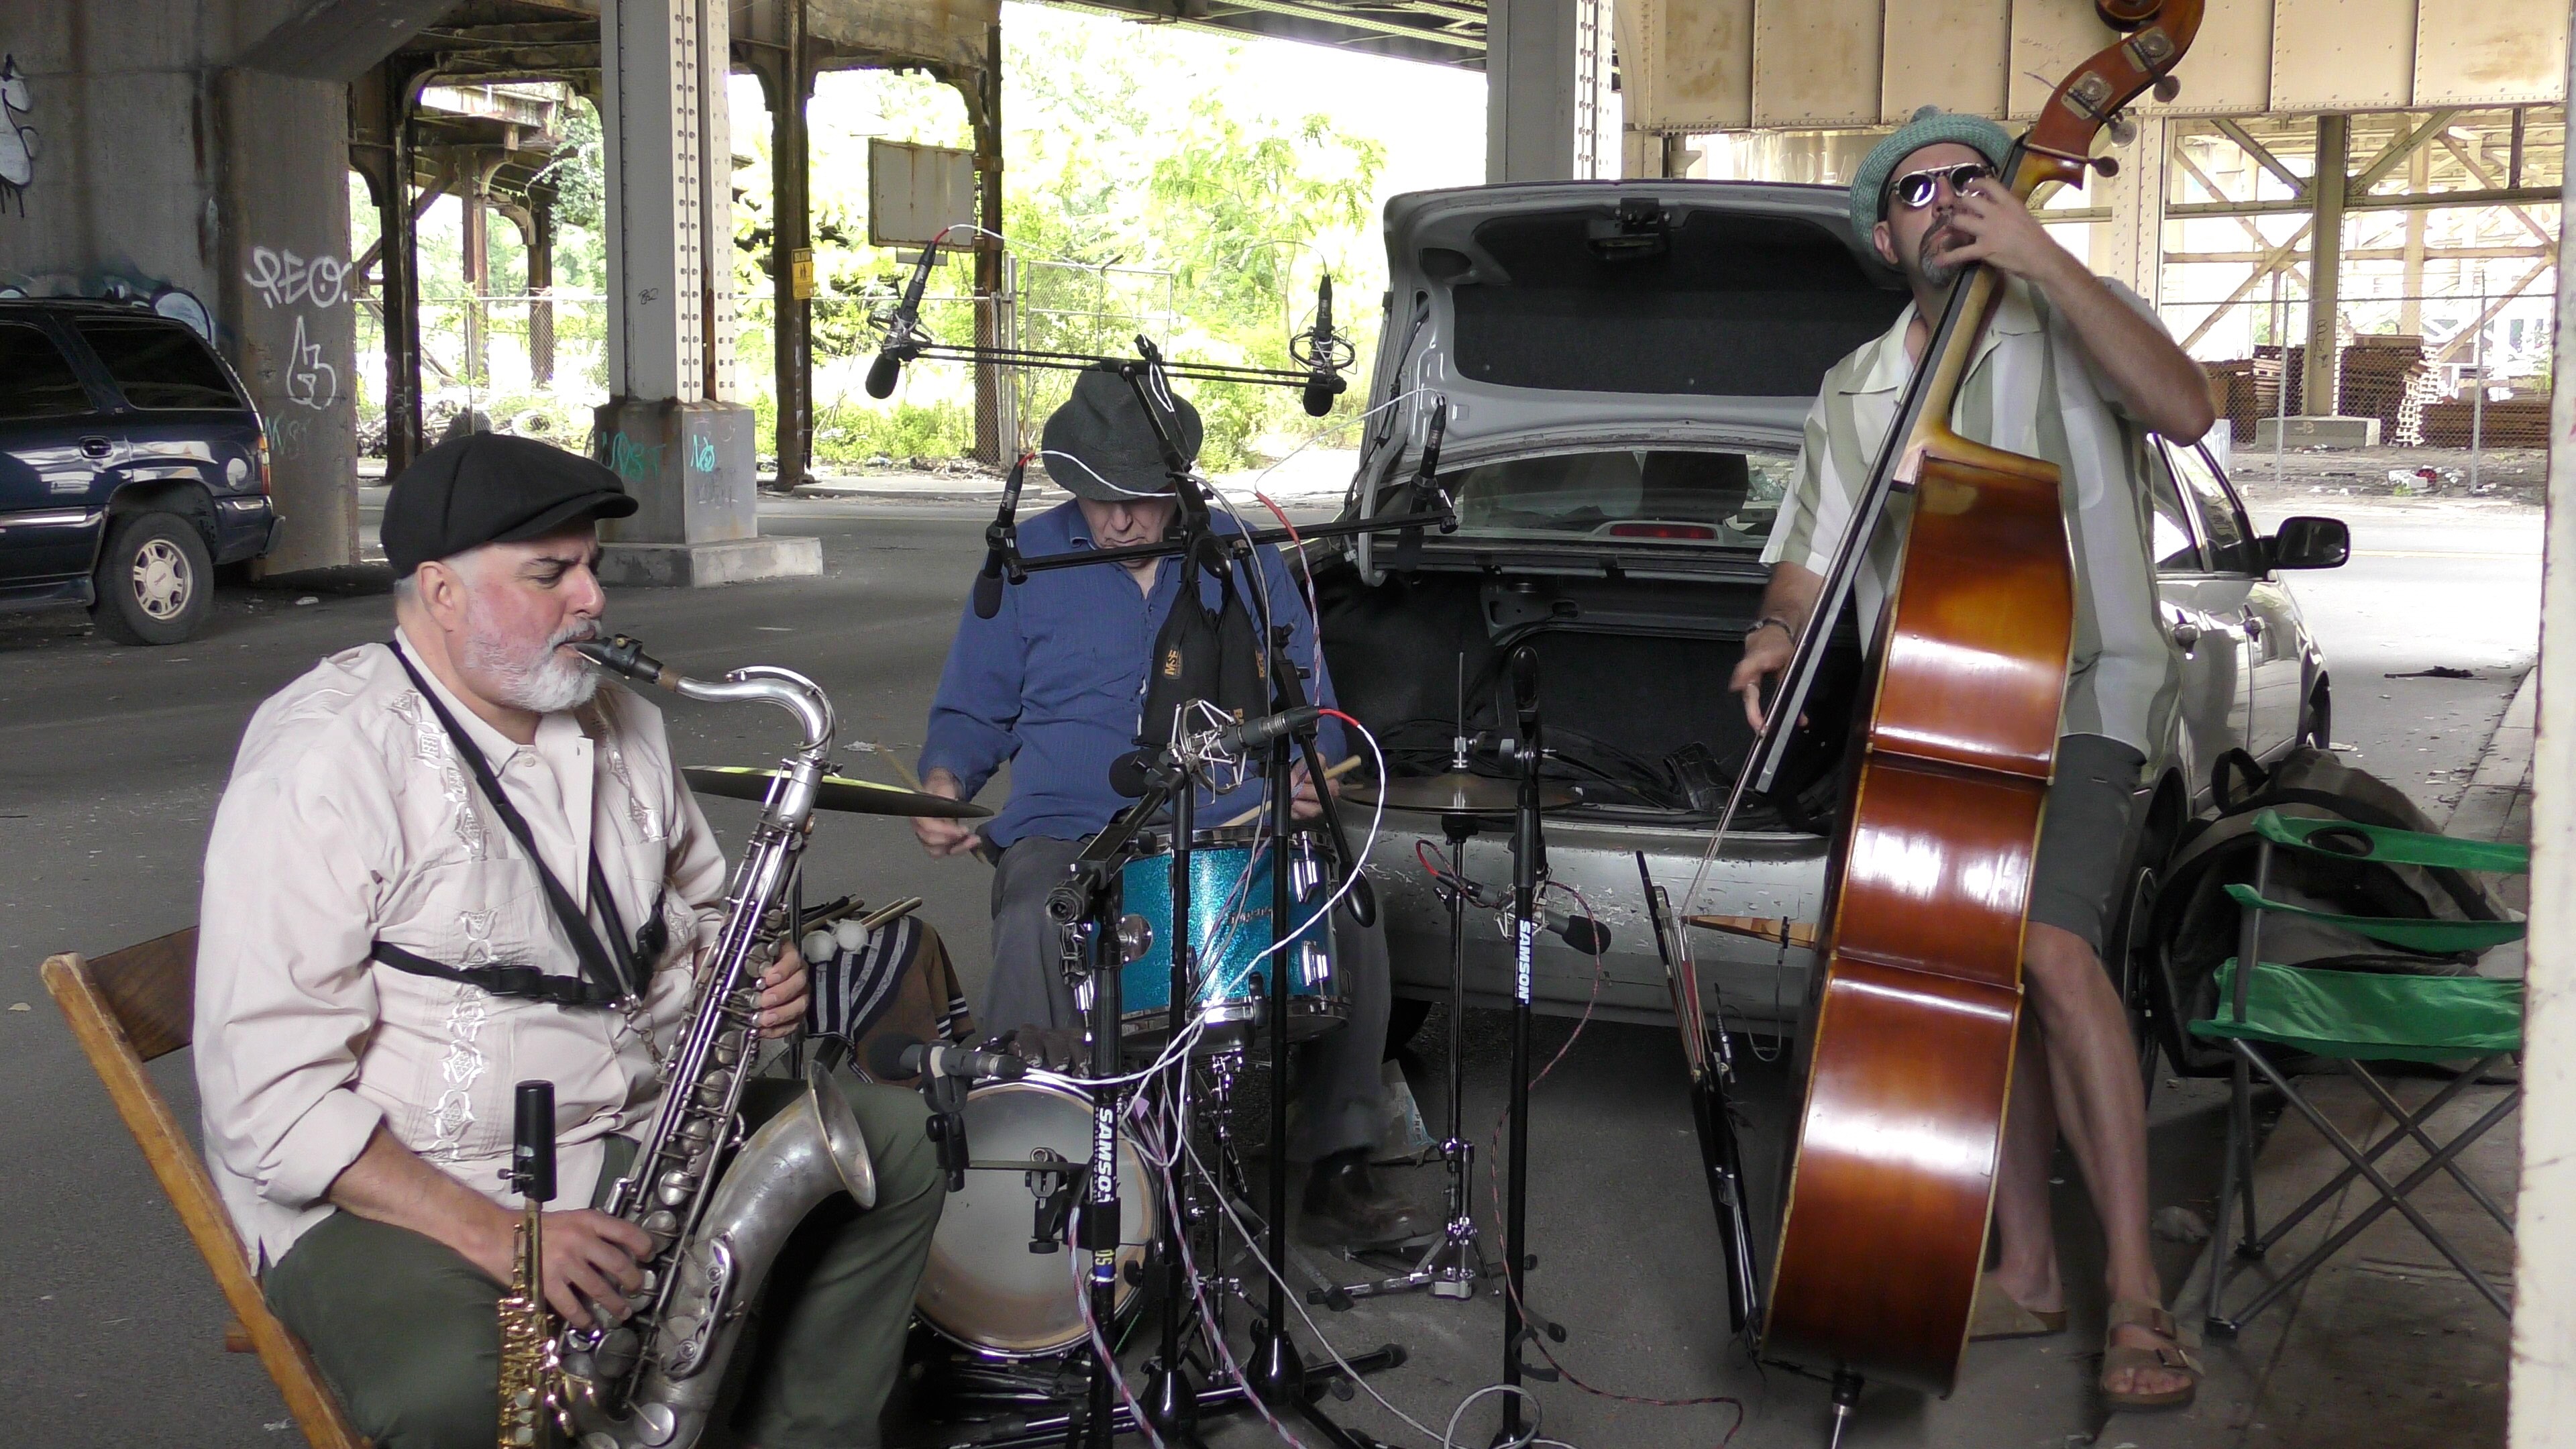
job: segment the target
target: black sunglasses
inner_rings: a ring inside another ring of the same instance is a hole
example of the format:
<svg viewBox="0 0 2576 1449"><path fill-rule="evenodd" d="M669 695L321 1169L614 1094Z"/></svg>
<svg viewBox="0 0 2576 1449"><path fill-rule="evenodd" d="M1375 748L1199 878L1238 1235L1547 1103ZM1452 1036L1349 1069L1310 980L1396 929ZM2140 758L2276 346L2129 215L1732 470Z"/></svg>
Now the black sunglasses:
<svg viewBox="0 0 2576 1449"><path fill-rule="evenodd" d="M1918 209L1930 203L1936 195L1938 182L1946 178L1954 194L1963 194L1972 182L1993 177L1995 169L1982 161L1906 173L1890 182L1889 196L1909 209Z"/></svg>

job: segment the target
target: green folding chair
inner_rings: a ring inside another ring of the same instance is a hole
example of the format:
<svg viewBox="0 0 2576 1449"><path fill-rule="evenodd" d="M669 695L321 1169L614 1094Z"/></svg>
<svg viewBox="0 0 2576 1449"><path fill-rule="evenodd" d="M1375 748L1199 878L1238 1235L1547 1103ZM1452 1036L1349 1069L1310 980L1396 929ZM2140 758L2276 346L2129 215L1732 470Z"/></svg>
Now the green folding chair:
<svg viewBox="0 0 2576 1449"><path fill-rule="evenodd" d="M2408 1200L2408 1193L2444 1171L2510 1234L2511 1215L2457 1165L2458 1154L2511 1114L2522 1098L2519 1084L2448 1143L2436 1143L2425 1125L2496 1062L2522 1049L2522 981L2302 968L2260 959L2261 918L2273 913L2304 916L2407 950L2442 953L2480 950L2523 937L2523 922L2355 917L2305 909L2269 899L2273 851L2281 847L2332 858L2514 874L2528 871L2528 848L2323 819L2287 818L2267 809L2258 816L2255 884L2227 886L2243 917L2239 954L2219 970L2217 1015L2188 1026L2193 1036L2226 1043L2234 1055L2232 1098L2219 1202L2222 1236L2230 1207L2241 1207L2242 1233L2231 1255L2242 1265L2261 1259L2292 1230L2357 1178L2367 1179L2380 1197L2234 1314L2221 1312L2231 1257L2213 1245L2205 1319L2208 1335L2228 1339L2392 1208L2399 1212L2501 1313L2510 1318L2511 1304ZM2253 1181L2252 1081L2259 1072L2349 1163L2334 1179L2264 1231L2258 1227ZM2260 1048L2266 1044L2335 1061L2389 1114L2395 1125L2365 1148L2340 1133ZM2475 1061L2419 1109L2409 1113L2364 1065L2367 1061L2449 1062ZM2392 1147L2410 1139L2429 1155L2415 1170L2393 1184L2376 1164Z"/></svg>

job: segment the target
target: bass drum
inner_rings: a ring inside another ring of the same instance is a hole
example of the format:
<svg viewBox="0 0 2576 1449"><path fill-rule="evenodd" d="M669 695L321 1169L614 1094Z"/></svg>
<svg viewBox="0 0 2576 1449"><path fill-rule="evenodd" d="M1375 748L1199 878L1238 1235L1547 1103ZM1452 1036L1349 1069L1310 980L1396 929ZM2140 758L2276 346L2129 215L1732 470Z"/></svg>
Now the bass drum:
<svg viewBox="0 0 2576 1449"><path fill-rule="evenodd" d="M933 1239L915 1307L932 1329L970 1351L994 1357L1017 1358L1058 1354L1082 1345L1086 1337L1080 1255L1058 1235L1054 1252L1029 1250L1040 1215L1064 1173L970 1167L964 1188L949 1195ZM1093 1117L1090 1101L1066 1088L1031 1082L989 1082L971 1090L963 1114L973 1163L1065 1162L1080 1167L1089 1162ZM1119 1137L1120 1249L1115 1312L1123 1317L1135 1294L1130 1265L1142 1265L1160 1206L1159 1189L1130 1138ZM1077 1193L1086 1191L1087 1169L1069 1176Z"/></svg>

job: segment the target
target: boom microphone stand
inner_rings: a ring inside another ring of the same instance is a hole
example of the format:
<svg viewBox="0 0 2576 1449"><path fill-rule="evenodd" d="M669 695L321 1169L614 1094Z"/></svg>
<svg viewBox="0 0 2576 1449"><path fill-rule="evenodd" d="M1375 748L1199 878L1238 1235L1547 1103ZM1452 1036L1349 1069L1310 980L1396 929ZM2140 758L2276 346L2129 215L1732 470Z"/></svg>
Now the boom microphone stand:
<svg viewBox="0 0 2576 1449"><path fill-rule="evenodd" d="M1539 784L1543 753L1537 697L1536 651L1525 643L1513 652L1510 663L1519 734L1520 793L1513 840L1514 973L1505 1248L1506 1275L1504 1384L1517 1388L1525 1375L1554 1378L1554 1370L1530 1370L1522 1360L1522 1347L1530 1332L1525 1311L1525 1274L1531 1263L1526 1234L1530 1036L1533 1012L1533 954L1539 924L1538 889L1545 870ZM1502 1395L1502 1425L1495 1442L1499 1446L1523 1438L1520 1394Z"/></svg>

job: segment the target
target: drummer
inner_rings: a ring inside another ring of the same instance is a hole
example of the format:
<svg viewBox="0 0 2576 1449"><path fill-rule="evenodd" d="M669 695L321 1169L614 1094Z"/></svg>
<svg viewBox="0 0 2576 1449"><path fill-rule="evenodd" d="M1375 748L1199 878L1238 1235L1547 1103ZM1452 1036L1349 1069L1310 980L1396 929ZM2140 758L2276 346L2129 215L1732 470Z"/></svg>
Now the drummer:
<svg viewBox="0 0 2576 1449"><path fill-rule="evenodd" d="M916 818L915 833L933 857L977 854L996 865L992 896L993 965L982 1020L997 1027L1019 1023L1022 1048L1052 1038L1057 1056L1081 1026L1059 964L1058 937L1045 903L1084 846L1126 802L1108 784L1111 762L1134 750L1150 655L1180 589L1180 561L1168 557L1040 572L1008 590L992 619L965 610L933 705L920 761L925 790L971 800L1007 760L1012 766L1009 801L978 829L950 819ZM1373 1182L1368 1167L1381 1114L1380 1072L1390 997L1385 935L1341 910L1333 918L1337 962L1350 1012L1347 1022L1298 1048L1300 1116L1290 1155L1312 1162L1299 1230L1308 1241L1330 1246L1387 1246L1425 1236L1432 1221ZM1019 524L1020 546L1033 555L1161 542L1178 511L1156 438L1133 388L1113 371L1100 366L1077 374L1071 398L1045 422L1042 459L1048 475L1074 499ZM1327 705L1334 699L1303 594L1273 547L1256 550L1272 616L1292 629L1291 658L1312 664L1311 695ZM1161 421L1186 456L1194 459L1203 433L1196 409L1175 394ZM1200 819L1228 820L1262 801L1258 786L1231 793ZM1296 813L1311 819L1319 809L1301 768ZM1320 740L1334 759L1342 737L1329 720ZM1220 604L1215 584L1201 580L1208 608ZM1219 531L1241 531L1231 518L1217 517Z"/></svg>

